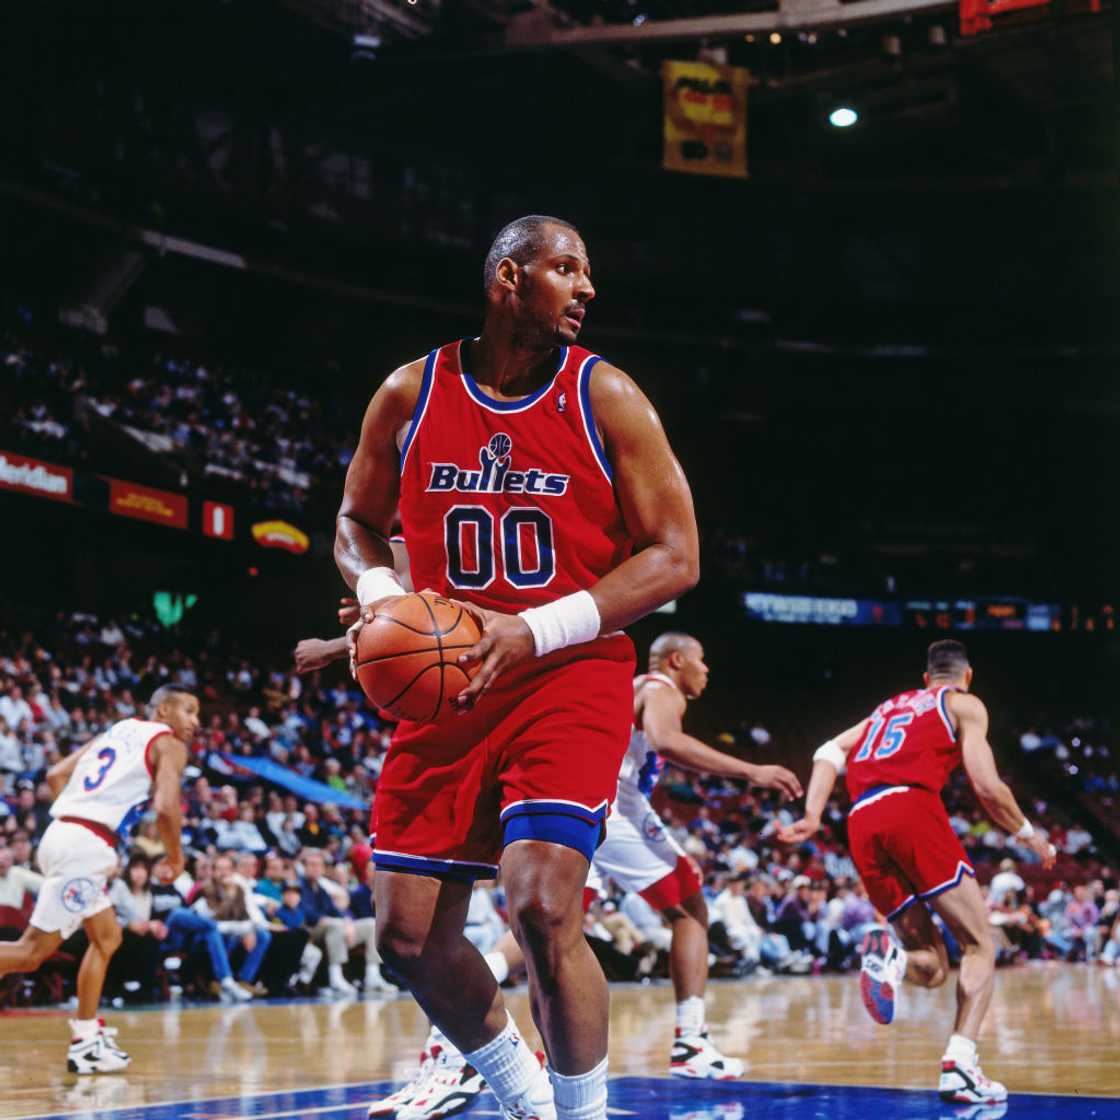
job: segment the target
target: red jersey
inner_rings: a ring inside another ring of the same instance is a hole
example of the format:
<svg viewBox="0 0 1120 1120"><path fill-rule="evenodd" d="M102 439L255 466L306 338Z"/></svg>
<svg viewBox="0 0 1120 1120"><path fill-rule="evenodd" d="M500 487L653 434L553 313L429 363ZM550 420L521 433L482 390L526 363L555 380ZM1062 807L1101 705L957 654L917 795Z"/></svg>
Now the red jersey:
<svg viewBox="0 0 1120 1120"><path fill-rule="evenodd" d="M946 703L946 694L955 690L951 685L902 693L880 704L871 715L867 730L860 744L849 754L846 775L847 787L853 804L881 788L902 786L919 787L939 794L952 772L961 763L961 752Z"/></svg>
<svg viewBox="0 0 1120 1120"><path fill-rule="evenodd" d="M518 401L498 401L477 384L463 364L463 341L436 349L428 356L413 418L401 449L400 513L414 585L510 614L590 587L629 555L632 549L614 494L611 470L592 417L589 387L598 356L576 346L560 348L555 375L535 393Z"/></svg>

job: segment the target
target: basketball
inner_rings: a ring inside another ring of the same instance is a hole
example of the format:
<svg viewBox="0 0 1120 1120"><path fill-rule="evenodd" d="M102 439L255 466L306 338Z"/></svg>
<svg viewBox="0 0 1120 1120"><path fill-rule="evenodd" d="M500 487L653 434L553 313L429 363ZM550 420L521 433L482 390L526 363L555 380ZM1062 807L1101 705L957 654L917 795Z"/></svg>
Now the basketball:
<svg viewBox="0 0 1120 1120"><path fill-rule="evenodd" d="M468 684L479 664L464 669L457 662L458 655L478 641L481 634L472 616L460 606L440 596L427 593L398 596L385 601L357 635L356 676L369 701L395 718L419 722L436 722L451 713L450 700Z"/></svg>

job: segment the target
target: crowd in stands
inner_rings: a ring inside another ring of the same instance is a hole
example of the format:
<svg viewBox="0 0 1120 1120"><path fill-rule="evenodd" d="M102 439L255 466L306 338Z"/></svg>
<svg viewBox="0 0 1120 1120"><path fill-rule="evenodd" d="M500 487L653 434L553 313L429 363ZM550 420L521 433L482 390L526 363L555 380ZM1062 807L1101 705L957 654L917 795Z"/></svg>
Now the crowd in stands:
<svg viewBox="0 0 1120 1120"><path fill-rule="evenodd" d="M203 478L230 480L251 494L254 505L277 510L300 510L306 505L314 482L338 488L352 452L354 425L349 419L332 423L320 401L310 394L284 386L264 373L157 353L127 354L106 343L94 349L83 339L81 356L66 353L66 346L56 346L48 355L9 334L0 340L0 357L15 406L7 424L45 454L80 462L86 455L83 415L91 410L152 453L170 457L183 468Z"/></svg>
<svg viewBox="0 0 1120 1120"><path fill-rule="evenodd" d="M117 720L142 713L143 702L158 685L173 683L200 695L205 721L186 773L183 794L187 870L173 878L152 819L140 823L111 896L126 936L110 976L109 995L136 1000L164 999L184 990L195 997L242 1001L263 994L393 992L377 963L366 807L373 798L391 730L364 703L346 674L298 676L290 666L261 668L253 661L222 655L213 642L192 645L136 618L121 622L63 614L40 637L0 632L0 937L16 937L28 921L38 883L34 849L50 821L46 768ZM846 849L844 800L834 796L816 839L794 850L776 843L775 831L794 817L768 793L669 767L655 796L667 824L704 872L716 974L803 973L852 968L862 930L877 919ZM1038 795L1023 804L1059 850L1059 865L1048 874L982 814L960 774L945 792L951 820L984 884L1002 958L1055 958L1120 964L1120 884L1089 829ZM620 893L609 880L587 913L587 934L612 978L639 979L667 974L668 930L640 896ZM1110 754L1094 727L1082 725L1081 734L1035 745L1033 730L1023 733L1024 751L1048 751L1067 768L1092 758L1092 788L1116 780ZM506 929L501 883L479 885L469 921L475 942L491 947ZM776 758L777 737L755 719L720 737L722 746ZM262 758L281 765L290 778L283 787L264 781L245 764Z"/></svg>

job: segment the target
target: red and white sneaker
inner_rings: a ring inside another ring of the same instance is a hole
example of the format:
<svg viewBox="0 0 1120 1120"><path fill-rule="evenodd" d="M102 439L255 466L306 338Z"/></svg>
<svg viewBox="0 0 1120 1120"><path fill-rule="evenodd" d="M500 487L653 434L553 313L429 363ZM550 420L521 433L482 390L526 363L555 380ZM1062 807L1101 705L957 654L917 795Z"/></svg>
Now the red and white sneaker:
<svg viewBox="0 0 1120 1120"><path fill-rule="evenodd" d="M741 1077L744 1071L743 1063L738 1059L725 1056L709 1040L706 1027L696 1034L685 1034L677 1027L670 1063L670 1076L684 1078L729 1080Z"/></svg>
<svg viewBox="0 0 1120 1120"><path fill-rule="evenodd" d="M1007 1101L1007 1091L1004 1085L985 1076L977 1062L966 1062L945 1057L942 1061L939 1085L939 1095L943 1102L950 1103L998 1105Z"/></svg>
<svg viewBox="0 0 1120 1120"><path fill-rule="evenodd" d="M132 1058L109 1041L100 1030L89 1038L84 1040L78 1039L72 1040L68 1052L67 1067L69 1072L81 1075L118 1072L122 1071L128 1067Z"/></svg>
<svg viewBox="0 0 1120 1120"><path fill-rule="evenodd" d="M370 1118L395 1117L398 1110L411 1102L417 1091L427 1080L433 1060L431 1054L426 1050L421 1052L419 1069L413 1079L388 1097L370 1104L367 1112Z"/></svg>
<svg viewBox="0 0 1120 1120"><path fill-rule="evenodd" d="M899 994L906 970L906 952L894 941L887 927L877 926L868 930L859 949L862 958L860 984L862 1001L873 1020L884 1025L891 1023L897 1012Z"/></svg>
<svg viewBox="0 0 1120 1120"><path fill-rule="evenodd" d="M556 1120L556 1112L552 1085L546 1066L546 1056L538 1050L536 1056L540 1065L540 1070L527 1091L515 1101L502 1106L502 1120Z"/></svg>
<svg viewBox="0 0 1120 1120"><path fill-rule="evenodd" d="M415 1082L411 1099L396 1109L395 1120L436 1120L454 1115L468 1108L486 1087L483 1078L457 1051L450 1051L437 1044L430 1047L430 1059L424 1076Z"/></svg>

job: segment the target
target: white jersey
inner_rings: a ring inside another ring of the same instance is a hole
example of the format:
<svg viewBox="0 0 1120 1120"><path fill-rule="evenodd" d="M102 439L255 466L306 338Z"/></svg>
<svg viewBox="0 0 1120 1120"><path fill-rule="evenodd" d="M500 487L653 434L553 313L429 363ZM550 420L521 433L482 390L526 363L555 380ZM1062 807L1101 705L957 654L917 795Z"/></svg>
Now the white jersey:
<svg viewBox="0 0 1120 1120"><path fill-rule="evenodd" d="M98 822L125 837L144 811L150 798L154 771L150 748L155 739L172 731L165 723L130 718L118 722L95 739L78 762L65 787L51 807L53 818L72 817Z"/></svg>
<svg viewBox="0 0 1120 1120"><path fill-rule="evenodd" d="M649 743L640 727L633 726L630 742L619 773L617 804L619 811L641 808L653 792L664 765L660 757ZM669 676L653 672L636 677L633 682L635 696L642 687L677 687Z"/></svg>

